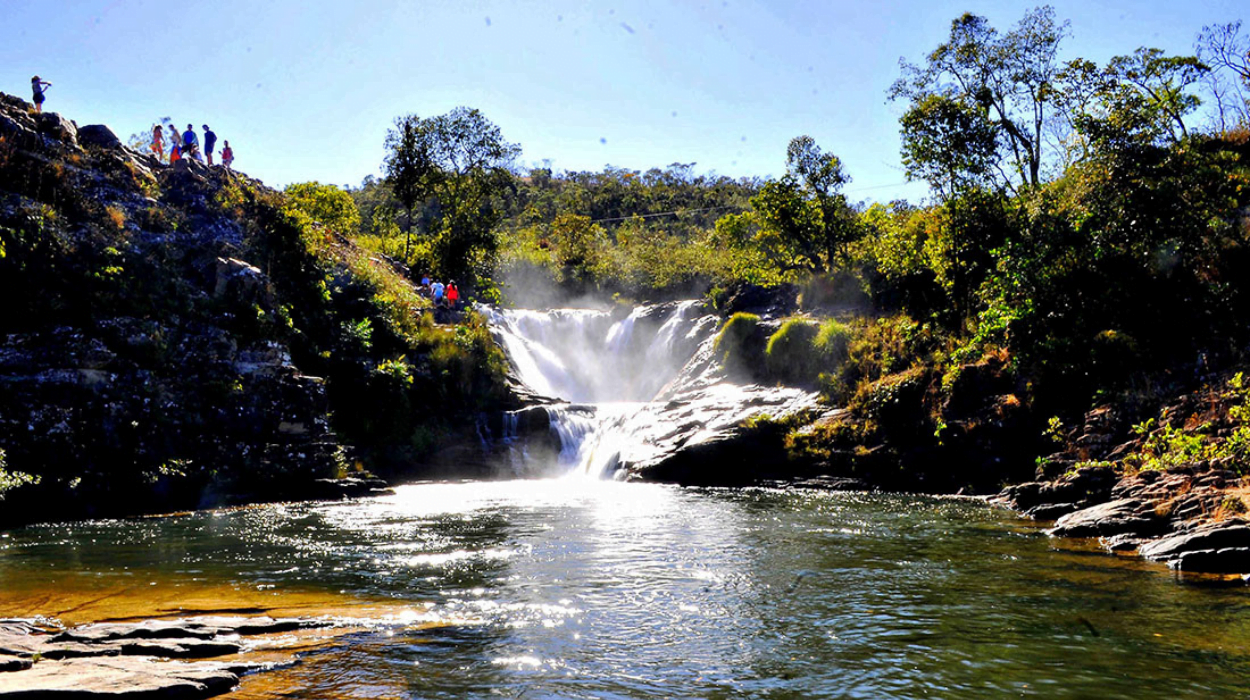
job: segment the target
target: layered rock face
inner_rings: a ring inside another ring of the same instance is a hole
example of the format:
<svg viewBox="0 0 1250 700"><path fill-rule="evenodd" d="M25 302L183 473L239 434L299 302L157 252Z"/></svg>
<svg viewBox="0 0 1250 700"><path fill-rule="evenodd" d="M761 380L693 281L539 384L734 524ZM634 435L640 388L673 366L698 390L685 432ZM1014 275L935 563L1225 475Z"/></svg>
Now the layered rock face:
<svg viewBox="0 0 1250 700"><path fill-rule="evenodd" d="M241 215L245 189L263 185L187 159L171 166L123 146L109 128L98 125L80 127L56 113L32 114L23 101L0 93L0 266L5 274L0 289L13 302L0 320L0 447L8 470L33 476L37 481L0 496L0 523L188 508L251 498L278 498L299 495L296 486L336 475L344 449L329 427L326 390L320 378L305 376L293 363L286 343L261 329L258 320L282 313L260 261L240 260L249 224Z"/></svg>
<svg viewBox="0 0 1250 700"><path fill-rule="evenodd" d="M1247 482L1230 459L1193 459L1161 469L1138 469L1128 463L1144 451L1149 435L1133 435L1123 417L1107 406L1088 412L1082 425L1068 434L1065 449L1042 461L1037 480L1008 487L994 499L1038 520L1056 520L1049 532L1054 536L1096 538L1109 551L1136 551L1145 558L1163 562L1181 572L1223 574L1250 574L1250 522L1245 518ZM1210 391L1183 397L1160 412L1165 421L1176 418L1182 435L1186 426L1225 437L1233 433L1229 417L1233 402L1222 392Z"/></svg>

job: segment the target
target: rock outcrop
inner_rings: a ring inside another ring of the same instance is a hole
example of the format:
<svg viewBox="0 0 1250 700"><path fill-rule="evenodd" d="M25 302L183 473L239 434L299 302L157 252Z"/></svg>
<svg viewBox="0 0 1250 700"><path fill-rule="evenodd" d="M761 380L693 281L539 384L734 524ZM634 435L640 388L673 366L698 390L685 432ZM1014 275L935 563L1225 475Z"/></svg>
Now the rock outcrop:
<svg viewBox="0 0 1250 700"><path fill-rule="evenodd" d="M1215 459L1196 458L1163 468L1140 469L1145 453L1167 449L1166 440L1220 440L1232 435L1236 428L1233 408L1244 400L1239 393L1223 390L1224 379L1206 390L1179 397L1157 413L1164 427L1130 432L1125 418L1110 407L1101 407L1086 414L1084 423L1068 432L1063 450L1039 461L1038 480L1006 487L994 500L1039 520L1057 520L1049 531L1053 536L1097 538L1108 551L1136 551L1142 556L1187 573L1250 574L1250 525L1245 516L1250 485L1229 456Z"/></svg>
<svg viewBox="0 0 1250 700"><path fill-rule="evenodd" d="M243 638L332 626L329 622L317 619L213 616L172 620L149 620L133 623L101 623L63 629L36 620L0 620L0 699L37 698L206 698L226 693L237 686L241 672L264 670L265 666L238 659L226 662L184 661L237 655L244 647ZM251 641L248 646L263 649L265 641Z"/></svg>
<svg viewBox="0 0 1250 700"><path fill-rule="evenodd" d="M344 470L348 448L331 427L330 399L324 379L306 374L292 361L294 333L276 332L273 319L291 312L278 298L274 282L249 255L248 236L258 238L260 225L243 214L244 202L268 192L259 182L185 159L172 166L126 146L104 125L79 126L57 113L35 114L24 101L0 93L0 294L11 300L0 320L0 444L6 469L34 475L0 497L0 527L37 520L160 512L249 501L369 493L380 485L333 481Z"/></svg>

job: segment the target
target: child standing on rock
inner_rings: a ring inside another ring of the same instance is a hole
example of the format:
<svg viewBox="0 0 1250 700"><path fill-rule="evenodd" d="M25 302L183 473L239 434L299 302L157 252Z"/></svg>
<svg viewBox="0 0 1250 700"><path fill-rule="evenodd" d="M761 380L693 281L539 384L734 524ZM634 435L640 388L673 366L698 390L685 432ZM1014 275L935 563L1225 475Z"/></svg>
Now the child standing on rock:
<svg viewBox="0 0 1250 700"><path fill-rule="evenodd" d="M164 161L163 130L161 124L156 124L153 130L152 150L159 161Z"/></svg>
<svg viewBox="0 0 1250 700"><path fill-rule="evenodd" d="M224 147L221 154L223 164L228 171L231 167L234 159L233 151L228 140L224 142Z"/></svg>
<svg viewBox="0 0 1250 700"><path fill-rule="evenodd" d="M44 92L46 88L52 85L50 82L43 81L36 74L31 80L33 95L33 100L37 114L42 112L42 105L46 98Z"/></svg>

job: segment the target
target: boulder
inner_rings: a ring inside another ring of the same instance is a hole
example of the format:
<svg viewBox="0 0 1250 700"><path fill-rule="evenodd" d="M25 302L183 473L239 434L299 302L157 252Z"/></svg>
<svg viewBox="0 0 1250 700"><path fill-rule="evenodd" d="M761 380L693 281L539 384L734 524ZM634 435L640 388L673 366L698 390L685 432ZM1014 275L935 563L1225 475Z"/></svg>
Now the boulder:
<svg viewBox="0 0 1250 700"><path fill-rule="evenodd" d="M113 131L106 125L85 125L77 130L77 139L79 144L85 146L94 146L109 149L121 148L122 143Z"/></svg>
<svg viewBox="0 0 1250 700"><path fill-rule="evenodd" d="M1170 563L1177 571L1199 573L1232 574L1245 574L1250 573L1250 547L1230 547L1216 550L1203 550L1184 552Z"/></svg>
<svg viewBox="0 0 1250 700"><path fill-rule="evenodd" d="M1222 550L1250 548L1250 523L1244 520L1229 520L1205 524L1185 532L1162 538L1141 548L1140 554L1149 559L1172 563L1196 552L1214 553ZM1193 567L1203 562L1226 561L1231 557L1236 556L1236 551L1223 555L1207 554L1190 559L1189 565ZM1240 566L1242 572L1250 572L1250 559Z"/></svg>
<svg viewBox="0 0 1250 700"><path fill-rule="evenodd" d="M78 147L77 134L78 130L74 122L56 113L46 112L35 116L38 132L74 148Z"/></svg>
<svg viewBox="0 0 1250 700"><path fill-rule="evenodd" d="M1049 532L1052 536L1081 537L1108 536L1126 534L1143 535L1158 534L1164 532L1169 528L1167 519L1157 514L1151 503L1138 499L1129 498L1112 501L1086 508L1063 516Z"/></svg>

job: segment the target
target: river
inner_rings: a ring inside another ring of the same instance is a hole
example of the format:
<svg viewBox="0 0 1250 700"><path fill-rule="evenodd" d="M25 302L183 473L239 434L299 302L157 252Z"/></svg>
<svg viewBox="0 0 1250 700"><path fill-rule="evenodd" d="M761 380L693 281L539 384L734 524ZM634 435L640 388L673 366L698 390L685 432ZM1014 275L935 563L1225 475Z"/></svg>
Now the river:
<svg viewBox="0 0 1250 700"><path fill-rule="evenodd" d="M762 411L775 392L790 391L779 400L806 400L800 390L734 386L717 373L710 350L716 321L690 302L614 315L604 311L496 312L492 319L521 379L536 392L594 405L546 409L560 445L543 461L521 443L509 448L524 473L562 474L556 478L409 484L389 496L351 501L271 505L155 518L38 525L0 534L0 616L50 616L65 623L222 613L320 616L353 620L351 633L304 647L299 663L245 676L236 698L1004 698L1225 698L1250 696L1250 601L1243 585L1197 586L1178 581L1166 567L1126 556L1108 556L1091 543L1050 539L1039 526L972 499L801 490L687 488L612 480L629 451L668 430L667 407L700 407L699 429L730 428L740 406Z"/></svg>
<svg viewBox="0 0 1250 700"><path fill-rule="evenodd" d="M31 526L0 538L0 602L6 615L57 614L68 620L177 613L177 607L374 615L376 623L305 656L299 665L246 677L236 696L244 698L739 698L1228 698L1250 694L1250 602L1241 588L1180 585L1164 566L1108 555L1082 543L1052 540L1034 525L973 500L808 491L701 489L568 478L551 480L413 484L388 497L332 503L280 505L160 518Z"/></svg>

